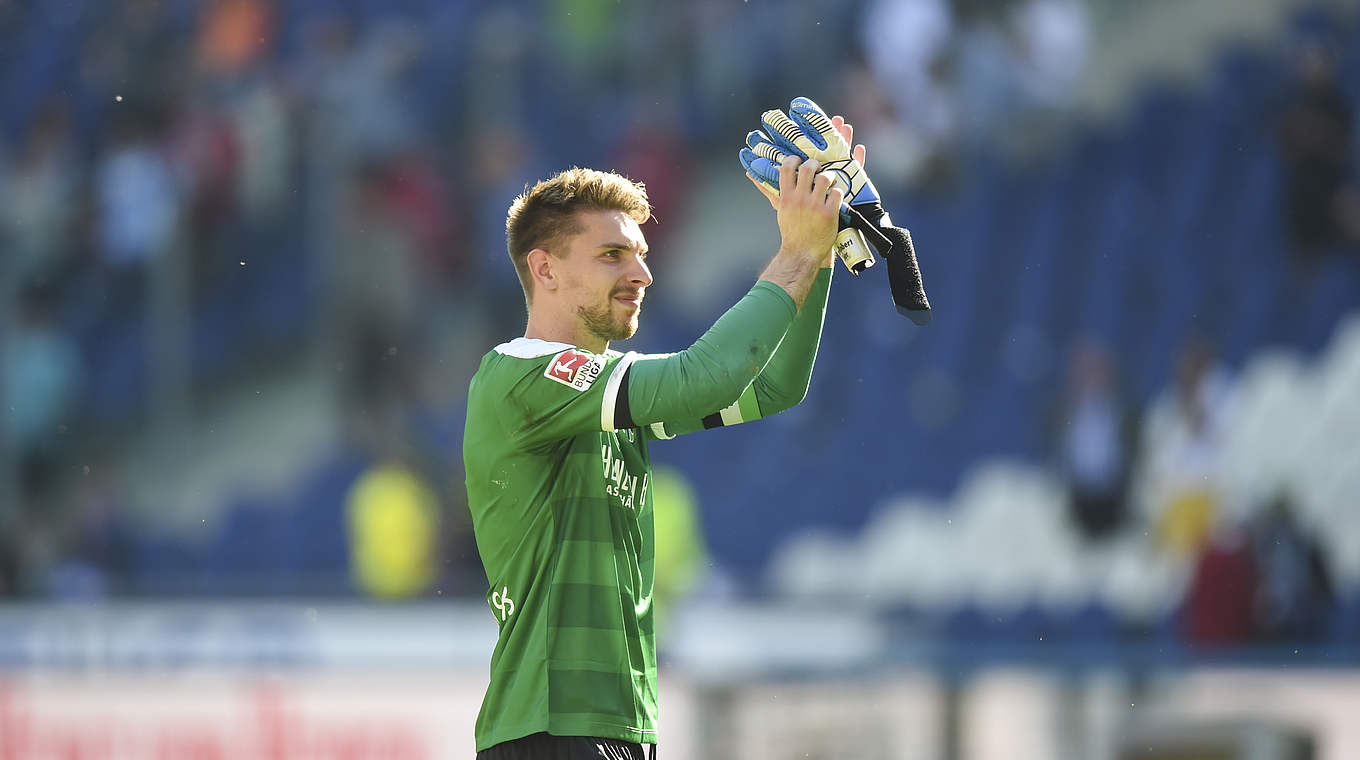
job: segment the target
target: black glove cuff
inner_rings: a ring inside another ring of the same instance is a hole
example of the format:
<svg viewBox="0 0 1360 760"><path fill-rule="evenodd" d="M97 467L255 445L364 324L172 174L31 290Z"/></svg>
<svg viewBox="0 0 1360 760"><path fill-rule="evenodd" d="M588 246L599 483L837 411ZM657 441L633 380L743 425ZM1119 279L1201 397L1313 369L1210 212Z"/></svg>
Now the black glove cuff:
<svg viewBox="0 0 1360 760"><path fill-rule="evenodd" d="M879 227L890 226L883 223L883 217L887 214L880 201L873 201L851 205L851 207L875 227Z"/></svg>
<svg viewBox="0 0 1360 760"><path fill-rule="evenodd" d="M883 233L883 228L878 225L884 214L880 203L862 204L849 207L850 226L860 231L864 236L867 242L881 255L886 256L893 243ZM871 217L864 214L865 210L876 214Z"/></svg>
<svg viewBox="0 0 1360 760"><path fill-rule="evenodd" d="M892 299L898 311L919 325L928 324L931 318L931 307L924 291L922 278L909 231L899 227L888 226L880 228L883 235L892 241L890 249L882 254L887 266Z"/></svg>
<svg viewBox="0 0 1360 760"><path fill-rule="evenodd" d="M929 324L931 317L931 307L924 291L923 283L910 234L905 228L893 226L880 201L850 205L851 224L864 233L865 240L885 259L893 302L899 313L909 318L918 325Z"/></svg>

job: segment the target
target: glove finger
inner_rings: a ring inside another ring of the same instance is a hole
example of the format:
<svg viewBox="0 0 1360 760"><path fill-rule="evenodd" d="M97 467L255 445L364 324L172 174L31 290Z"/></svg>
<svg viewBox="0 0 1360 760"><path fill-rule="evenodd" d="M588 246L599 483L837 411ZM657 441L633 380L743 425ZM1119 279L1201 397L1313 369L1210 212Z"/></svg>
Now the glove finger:
<svg viewBox="0 0 1360 760"><path fill-rule="evenodd" d="M823 110L809 98L799 97L790 102L789 119L796 124L803 133L807 134L820 149L829 151L834 155L849 154L849 146Z"/></svg>
<svg viewBox="0 0 1360 760"><path fill-rule="evenodd" d="M769 186L777 192L779 185L779 164L765 157L756 155L750 148L743 148L739 154L739 158L747 173Z"/></svg>
<svg viewBox="0 0 1360 760"><path fill-rule="evenodd" d="M764 132L760 130L754 130L749 132L746 138L746 142L747 146L753 149L762 144L771 146L777 151L788 153L781 144L783 139L777 138L772 138Z"/></svg>
<svg viewBox="0 0 1360 760"><path fill-rule="evenodd" d="M801 101L812 103L811 107L798 105L798 101L794 101L794 106L789 108L789 120L794 122L802 132L814 135L813 141L820 141L822 150L837 158L850 158L850 145L835 127L827 116L816 104L803 98L797 98Z"/></svg>
<svg viewBox="0 0 1360 760"><path fill-rule="evenodd" d="M772 141L787 153L795 154L806 160L812 154L821 150L809 135L804 133L801 127L780 110L769 110L762 115L761 121Z"/></svg>
<svg viewBox="0 0 1360 760"><path fill-rule="evenodd" d="M757 156L748 148L744 148L739 151L739 160L747 173L752 173L751 167Z"/></svg>
<svg viewBox="0 0 1360 760"><path fill-rule="evenodd" d="M768 159L777 165L789 154L776 145L762 132L757 130L748 133L747 144L754 154Z"/></svg>
<svg viewBox="0 0 1360 760"><path fill-rule="evenodd" d="M777 165L788 153L772 142L772 138L758 130L748 133L747 140L748 144L756 155L768 158ZM850 163L846 160L834 161L822 156L823 171L828 171L832 173L837 187L841 189L848 200L852 195L852 184L850 172L845 164Z"/></svg>

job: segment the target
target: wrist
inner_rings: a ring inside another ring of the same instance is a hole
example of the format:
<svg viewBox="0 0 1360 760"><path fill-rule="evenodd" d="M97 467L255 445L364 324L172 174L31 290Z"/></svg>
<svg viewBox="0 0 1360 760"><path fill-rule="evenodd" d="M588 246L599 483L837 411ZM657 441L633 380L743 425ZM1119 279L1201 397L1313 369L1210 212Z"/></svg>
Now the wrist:
<svg viewBox="0 0 1360 760"><path fill-rule="evenodd" d="M811 262L819 260L821 252L815 251L811 248L807 246L787 245L781 245L776 253L776 257L791 260L805 259Z"/></svg>
<svg viewBox="0 0 1360 760"><path fill-rule="evenodd" d="M809 254L802 249L786 249L782 247L763 271L759 279L768 281L782 288L793 300L796 306L800 308L808 293L812 283L820 269L822 255Z"/></svg>

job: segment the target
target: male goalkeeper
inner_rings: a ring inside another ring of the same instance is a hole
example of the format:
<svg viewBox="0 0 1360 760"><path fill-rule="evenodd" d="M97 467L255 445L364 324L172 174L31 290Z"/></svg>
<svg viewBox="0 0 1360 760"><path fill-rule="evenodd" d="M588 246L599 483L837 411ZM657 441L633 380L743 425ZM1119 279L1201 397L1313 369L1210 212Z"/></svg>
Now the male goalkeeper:
<svg viewBox="0 0 1360 760"><path fill-rule="evenodd" d="M611 758L643 759L643 745L657 742L657 677L652 607L654 544L648 441L749 421L789 408L805 398L818 346L831 278L832 251L844 192L816 160L788 156L777 167L777 190L761 187L776 209L781 245L750 291L689 348L674 354L642 355L608 350L610 342L633 336L646 289L654 282L646 262L648 248L638 226L651 216L644 188L614 173L569 169L535 185L513 201L507 217L508 250L525 291L528 319L524 335L490 350L470 383L464 447L466 482L477 544L490 585L487 598L500 631L475 732L479 760ZM852 130L837 116L833 124L848 144Z"/></svg>

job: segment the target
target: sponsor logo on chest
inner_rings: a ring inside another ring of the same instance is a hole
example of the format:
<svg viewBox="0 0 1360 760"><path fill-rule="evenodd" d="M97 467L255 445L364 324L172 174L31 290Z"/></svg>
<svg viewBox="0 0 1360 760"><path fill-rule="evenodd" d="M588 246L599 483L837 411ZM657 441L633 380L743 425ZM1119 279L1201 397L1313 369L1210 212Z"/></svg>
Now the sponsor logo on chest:
<svg viewBox="0 0 1360 760"><path fill-rule="evenodd" d="M622 506L636 511L645 501L649 478L649 474L644 472L641 477L628 471L623 455L608 442L601 445L603 472L606 481L606 493L618 499Z"/></svg>

